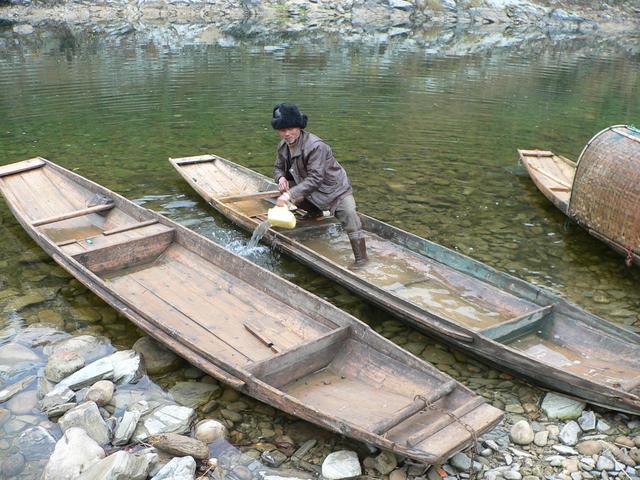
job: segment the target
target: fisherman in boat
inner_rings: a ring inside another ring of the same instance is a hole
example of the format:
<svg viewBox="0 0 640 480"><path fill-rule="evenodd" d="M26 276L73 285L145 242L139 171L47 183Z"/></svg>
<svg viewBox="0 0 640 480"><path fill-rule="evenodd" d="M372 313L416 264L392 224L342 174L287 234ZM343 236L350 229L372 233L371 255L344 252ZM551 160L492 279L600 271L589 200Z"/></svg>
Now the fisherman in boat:
<svg viewBox="0 0 640 480"><path fill-rule="evenodd" d="M271 121L272 127L278 131L281 141L278 145L274 173L275 180L278 184L281 195L277 200L277 206L284 206L290 201L307 213L300 220L307 220L322 217L324 211L330 211L341 223L348 236L355 258L352 268L362 268L368 261L365 238L360 219L356 211L356 205L351 185L345 170L334 158L331 147L317 136L304 130L308 119L294 104L282 103L274 107Z"/></svg>

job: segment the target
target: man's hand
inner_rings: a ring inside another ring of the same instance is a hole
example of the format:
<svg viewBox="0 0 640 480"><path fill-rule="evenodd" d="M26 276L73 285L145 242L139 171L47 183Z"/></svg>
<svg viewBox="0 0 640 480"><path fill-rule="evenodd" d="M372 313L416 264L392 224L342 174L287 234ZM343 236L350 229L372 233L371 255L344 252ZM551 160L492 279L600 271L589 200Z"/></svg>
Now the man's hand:
<svg viewBox="0 0 640 480"><path fill-rule="evenodd" d="M279 191L282 193L287 192L289 189L289 184L287 179L283 176L279 178L278 185Z"/></svg>
<svg viewBox="0 0 640 480"><path fill-rule="evenodd" d="M277 198L276 203L277 206L280 207L286 206L288 202L290 199L290 195L286 192Z"/></svg>

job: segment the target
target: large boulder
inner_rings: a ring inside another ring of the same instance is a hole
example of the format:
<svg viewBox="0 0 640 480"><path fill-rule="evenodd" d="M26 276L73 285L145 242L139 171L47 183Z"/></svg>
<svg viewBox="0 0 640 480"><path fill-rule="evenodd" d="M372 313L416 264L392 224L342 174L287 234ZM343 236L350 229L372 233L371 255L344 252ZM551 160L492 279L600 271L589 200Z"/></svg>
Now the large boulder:
<svg viewBox="0 0 640 480"><path fill-rule="evenodd" d="M109 429L102 417L95 402L86 402L75 407L65 413L58 422L62 430L66 431L71 428L76 427L81 428L94 440L101 445L109 444L110 436Z"/></svg>
<svg viewBox="0 0 640 480"><path fill-rule="evenodd" d="M43 476L43 480L64 480L75 479L85 470L105 457L105 452L83 429L73 427L67 430L56 444L55 448L45 468Z"/></svg>
<svg viewBox="0 0 640 480"><path fill-rule="evenodd" d="M181 358L169 350L163 347L150 337L146 336L137 340L131 348L141 354L144 360L146 371L150 374L163 374L174 370L178 368L182 362Z"/></svg>

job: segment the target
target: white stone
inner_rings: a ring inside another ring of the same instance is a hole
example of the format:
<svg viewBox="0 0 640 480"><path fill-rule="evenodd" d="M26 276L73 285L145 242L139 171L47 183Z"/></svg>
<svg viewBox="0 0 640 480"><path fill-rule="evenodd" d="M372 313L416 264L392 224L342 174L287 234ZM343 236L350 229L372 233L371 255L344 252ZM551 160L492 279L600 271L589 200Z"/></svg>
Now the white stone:
<svg viewBox="0 0 640 480"><path fill-rule="evenodd" d="M563 455L577 455L578 453L576 450L569 446L563 445L552 445L552 447L551 448Z"/></svg>
<svg viewBox="0 0 640 480"><path fill-rule="evenodd" d="M89 436L95 440L98 444L103 445L107 444L110 439L109 429L103 419L98 409L97 405L93 402L86 402L75 407L65 413L58 422L62 430L65 431L73 427L78 427L84 429Z"/></svg>
<svg viewBox="0 0 640 480"><path fill-rule="evenodd" d="M615 469L615 465L614 461L606 456L602 455L601 454L598 458L596 466L596 470L606 470L610 471Z"/></svg>
<svg viewBox="0 0 640 480"><path fill-rule="evenodd" d="M545 395L541 407L549 419L559 419L566 420L578 418L587 404L552 392L550 392Z"/></svg>
<svg viewBox="0 0 640 480"><path fill-rule="evenodd" d="M322 476L328 480L337 480L359 476L362 474L361 466L356 453L352 451L343 450L329 454L322 463Z"/></svg>
<svg viewBox="0 0 640 480"><path fill-rule="evenodd" d="M105 453L101 447L80 428L69 428L63 435L61 439L57 442L54 450L45 468L43 476L43 480L68 480L77 478L82 472L105 457Z"/></svg>
<svg viewBox="0 0 640 480"><path fill-rule="evenodd" d="M597 425L597 427L596 427L599 432L604 433L608 432L611 428L609 424L607 424L604 420L600 419L602 420L598 420Z"/></svg>
<svg viewBox="0 0 640 480"><path fill-rule="evenodd" d="M512 442L521 445L527 445L534 441L534 433L532 428L530 424L525 420L520 420L513 425L510 431L510 438Z"/></svg>
<svg viewBox="0 0 640 480"><path fill-rule="evenodd" d="M96 403L96 405L101 406L108 404L112 397L114 392L115 386L112 381L106 380L100 380L91 386L86 393L84 400L87 401L92 401Z"/></svg>
<svg viewBox="0 0 640 480"><path fill-rule="evenodd" d="M167 405L159 408L151 413L142 421L138 425L133 435L133 439L137 441L143 440L152 435L163 433L184 433L188 431L195 415L194 409L176 405Z"/></svg>
<svg viewBox="0 0 640 480"><path fill-rule="evenodd" d="M129 453L121 450L94 464L84 471L77 480L112 480L123 479L132 480L146 480L150 467L151 458L145 455L138 455Z"/></svg>
<svg viewBox="0 0 640 480"><path fill-rule="evenodd" d="M579 435L581 431L581 429L577 422L572 420L565 424L561 430L559 434L559 439L564 445L575 446L578 442Z"/></svg>
<svg viewBox="0 0 640 480"><path fill-rule="evenodd" d="M189 456L185 457L175 457L160 469L156 475L152 477L152 480L193 480L195 475L196 463L192 457Z"/></svg>
<svg viewBox="0 0 640 480"><path fill-rule="evenodd" d="M585 410L582 413L578 420L578 423L583 431L587 432L595 430L596 426L596 417L594 412Z"/></svg>
<svg viewBox="0 0 640 480"><path fill-rule="evenodd" d="M135 430L141 416L141 412L129 411L125 411L115 430L113 441L112 442L114 446L118 446L127 444L132 435Z"/></svg>
<svg viewBox="0 0 640 480"><path fill-rule="evenodd" d="M552 455L554 456L545 457L545 459L544 460L554 467L559 467L563 466L565 458L566 457L564 457L560 455Z"/></svg>
<svg viewBox="0 0 640 480"><path fill-rule="evenodd" d="M87 363L113 352L114 348L105 341L107 340L88 335L81 335L66 338L44 347L44 354L50 356L60 352L75 352L84 358Z"/></svg>
<svg viewBox="0 0 640 480"><path fill-rule="evenodd" d="M415 6L410 2L403 0L389 0L389 6L392 8L405 11L412 10Z"/></svg>
<svg viewBox="0 0 640 480"><path fill-rule="evenodd" d="M534 436L534 442L536 446L542 447L546 446L548 442L549 432L546 430L545 430L537 432Z"/></svg>
<svg viewBox="0 0 640 480"><path fill-rule="evenodd" d="M207 419L198 423L195 428L195 438L207 444L212 443L219 439L224 439L227 434L227 430L224 425L216 420Z"/></svg>
<svg viewBox="0 0 640 480"><path fill-rule="evenodd" d="M518 471L514 470L510 470L508 471L507 471L502 474L505 479L508 480L521 480L522 476Z"/></svg>

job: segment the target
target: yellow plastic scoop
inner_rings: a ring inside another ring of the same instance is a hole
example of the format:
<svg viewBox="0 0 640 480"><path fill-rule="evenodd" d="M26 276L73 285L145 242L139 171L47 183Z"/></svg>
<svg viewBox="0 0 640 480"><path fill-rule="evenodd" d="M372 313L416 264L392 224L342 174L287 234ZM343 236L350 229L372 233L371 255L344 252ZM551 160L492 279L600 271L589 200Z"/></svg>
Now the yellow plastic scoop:
<svg viewBox="0 0 640 480"><path fill-rule="evenodd" d="M285 206L280 207L276 206L268 210L267 220L271 226L289 229L293 229L296 224L296 219L293 213Z"/></svg>

